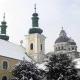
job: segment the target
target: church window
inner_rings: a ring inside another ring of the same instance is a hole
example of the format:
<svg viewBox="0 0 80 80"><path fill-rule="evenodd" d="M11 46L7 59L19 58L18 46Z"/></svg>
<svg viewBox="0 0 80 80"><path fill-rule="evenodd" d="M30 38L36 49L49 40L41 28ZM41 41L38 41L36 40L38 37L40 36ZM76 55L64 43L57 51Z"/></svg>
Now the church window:
<svg viewBox="0 0 80 80"><path fill-rule="evenodd" d="M33 43L30 44L30 49L33 50Z"/></svg>
<svg viewBox="0 0 80 80"><path fill-rule="evenodd" d="M41 45L41 51L42 49L42 43Z"/></svg>
<svg viewBox="0 0 80 80"><path fill-rule="evenodd" d="M7 80L7 78L8 77L4 76L3 75L2 80Z"/></svg>
<svg viewBox="0 0 80 80"><path fill-rule="evenodd" d="M72 50L74 50L74 47L72 47Z"/></svg>
<svg viewBox="0 0 80 80"><path fill-rule="evenodd" d="M58 47L58 50L60 50L60 47Z"/></svg>
<svg viewBox="0 0 80 80"><path fill-rule="evenodd" d="M3 69L6 69L7 71L8 65L7 61L3 61Z"/></svg>

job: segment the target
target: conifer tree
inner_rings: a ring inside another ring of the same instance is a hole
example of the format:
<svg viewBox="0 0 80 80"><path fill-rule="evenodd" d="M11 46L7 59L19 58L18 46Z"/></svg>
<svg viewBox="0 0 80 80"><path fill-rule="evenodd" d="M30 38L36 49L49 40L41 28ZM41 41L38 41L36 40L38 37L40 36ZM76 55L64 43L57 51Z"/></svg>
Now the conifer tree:
<svg viewBox="0 0 80 80"><path fill-rule="evenodd" d="M65 54L60 54L58 55L52 55L49 59L49 61L47 65L46 65L48 69L47 74L46 72L47 80L80 80L80 78L77 73L77 71L74 66L74 64L71 59L70 57L69 57Z"/></svg>
<svg viewBox="0 0 80 80"><path fill-rule="evenodd" d="M19 64L13 69L12 74L17 80L41 80L40 72L38 71L41 71L37 69L37 68L33 63L25 61L21 61L20 64Z"/></svg>

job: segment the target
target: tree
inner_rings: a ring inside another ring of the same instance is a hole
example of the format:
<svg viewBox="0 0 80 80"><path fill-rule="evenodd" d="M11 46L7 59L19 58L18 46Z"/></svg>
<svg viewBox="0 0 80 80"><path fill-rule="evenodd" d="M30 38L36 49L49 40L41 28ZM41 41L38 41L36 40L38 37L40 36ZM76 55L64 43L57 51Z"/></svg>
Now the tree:
<svg viewBox="0 0 80 80"><path fill-rule="evenodd" d="M12 71L12 75L18 79L16 80L40 80L41 78L40 74L40 70L37 69L37 68L33 63L25 61L21 61L20 64L17 65Z"/></svg>
<svg viewBox="0 0 80 80"><path fill-rule="evenodd" d="M66 54L62 54L56 55L55 54L53 55L49 58L49 61L46 66L47 66L48 70L46 73L47 79L48 80L80 80L80 78L77 73L77 71L74 66L74 64L70 58L70 56L69 58Z"/></svg>

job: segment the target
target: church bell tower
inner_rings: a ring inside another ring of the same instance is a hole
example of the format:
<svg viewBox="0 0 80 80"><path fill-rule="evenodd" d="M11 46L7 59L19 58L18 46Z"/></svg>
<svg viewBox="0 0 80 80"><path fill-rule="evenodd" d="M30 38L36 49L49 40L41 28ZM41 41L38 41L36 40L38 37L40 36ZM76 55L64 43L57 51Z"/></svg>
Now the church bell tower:
<svg viewBox="0 0 80 80"><path fill-rule="evenodd" d="M32 15L32 28L29 29L29 33L26 37L27 43L27 50L26 51L29 57L30 56L35 62L39 62L38 63L43 61L44 57L45 49L45 37L42 33L43 31L40 27L39 29L38 19L39 21L38 13L36 13L36 4L34 10L35 8L35 11Z"/></svg>
<svg viewBox="0 0 80 80"><path fill-rule="evenodd" d="M3 21L1 22L0 29L0 39L2 39L8 41L9 40L9 36L6 35L6 31L7 27L5 19L5 14L4 12Z"/></svg>

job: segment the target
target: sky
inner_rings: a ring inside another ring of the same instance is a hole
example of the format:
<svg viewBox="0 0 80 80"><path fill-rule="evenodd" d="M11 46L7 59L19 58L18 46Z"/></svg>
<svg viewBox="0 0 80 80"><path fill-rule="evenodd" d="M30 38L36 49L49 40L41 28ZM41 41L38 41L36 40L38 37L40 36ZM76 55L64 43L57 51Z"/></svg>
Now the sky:
<svg viewBox="0 0 80 80"><path fill-rule="evenodd" d="M32 26L32 22L31 18L33 13L34 13L34 6L35 2L37 6L37 12L39 15L39 26L42 30L43 28L43 33L46 37L45 45L46 49L46 53L50 51L53 51L54 49L54 43L57 38L58 38L60 31L63 25L63 27L69 37L71 37L76 42L78 47L78 51L80 51L80 0L0 0L0 23L3 19L3 15L5 11L6 15L6 18L5 19L7 23L7 33L10 37L10 41L16 44L20 44L20 40L24 40L25 39L25 35L28 35L29 28L33 27Z"/></svg>

